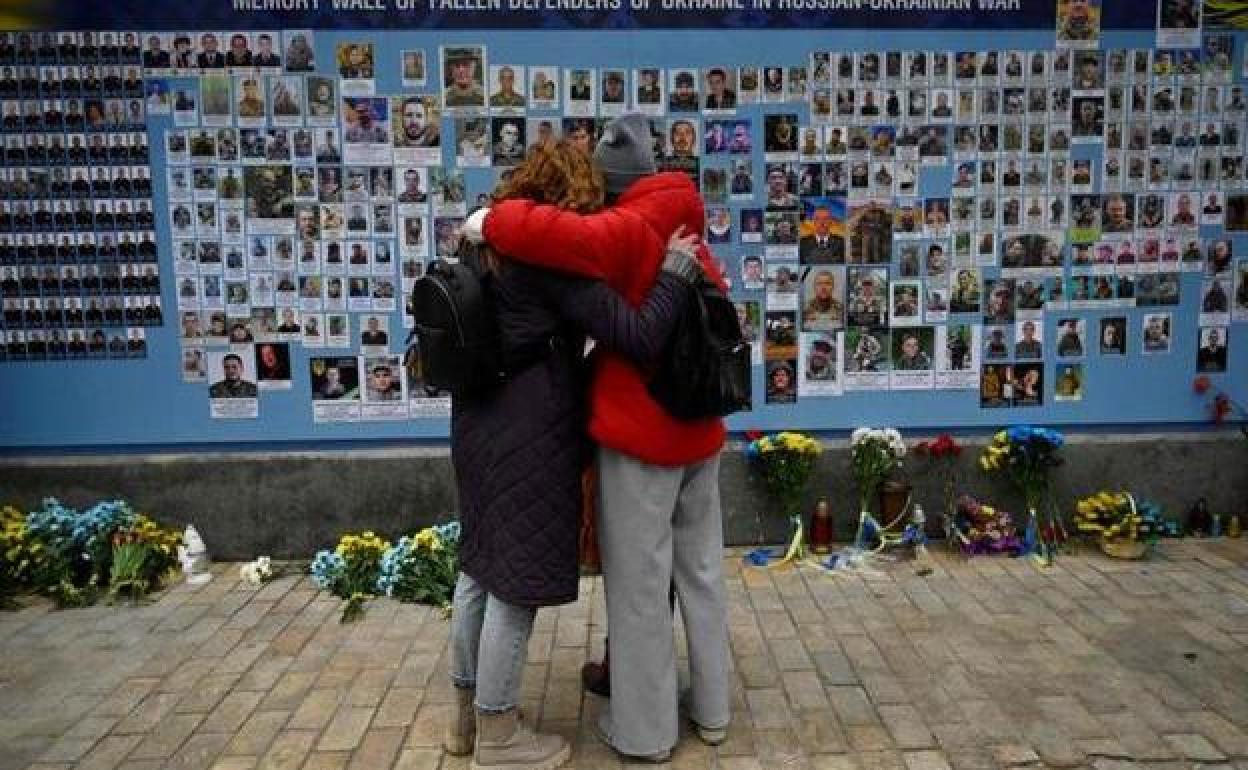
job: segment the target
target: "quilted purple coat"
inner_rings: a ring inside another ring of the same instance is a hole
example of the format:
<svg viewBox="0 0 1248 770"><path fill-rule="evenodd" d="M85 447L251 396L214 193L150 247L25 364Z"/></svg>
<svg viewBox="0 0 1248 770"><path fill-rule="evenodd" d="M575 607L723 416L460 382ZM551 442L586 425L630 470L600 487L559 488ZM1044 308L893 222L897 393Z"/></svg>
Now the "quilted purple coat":
<svg viewBox="0 0 1248 770"><path fill-rule="evenodd" d="M585 335L642 363L656 357L675 324L688 293L682 279L664 272L641 308L634 310L617 294L601 282L507 262L500 276L487 280L486 290L498 315L505 365L516 374L487 396L471 400L456 398L452 413L452 459L456 477L462 527L460 567L496 597L515 605L547 606L573 602L577 598L579 517L581 508L581 473L591 448L586 433L587 367L582 355Z"/></svg>

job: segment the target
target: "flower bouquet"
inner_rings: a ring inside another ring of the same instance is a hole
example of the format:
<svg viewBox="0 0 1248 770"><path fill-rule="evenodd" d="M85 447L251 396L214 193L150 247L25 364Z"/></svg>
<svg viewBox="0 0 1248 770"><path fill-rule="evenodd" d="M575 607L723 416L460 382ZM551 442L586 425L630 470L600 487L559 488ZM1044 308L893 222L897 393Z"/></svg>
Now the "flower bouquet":
<svg viewBox="0 0 1248 770"><path fill-rule="evenodd" d="M313 581L318 587L346 600L341 619L343 623L351 622L363 615L365 602L375 594L377 582L380 572L382 556L389 547L389 543L370 531L358 535L348 534L343 536L333 551L323 550L316 554L310 567L310 573Z"/></svg>
<svg viewBox="0 0 1248 770"><path fill-rule="evenodd" d="M822 451L822 445L814 438L798 432L784 431L769 435L752 435L752 441L746 446L746 456L761 475L765 486L780 515L789 517L795 532L783 562L803 557L805 549L800 507L802 495Z"/></svg>
<svg viewBox="0 0 1248 770"><path fill-rule="evenodd" d="M1023 494L1028 511L1028 520L1024 542L1025 549L1035 554L1040 562L1046 565L1051 564L1058 545L1066 540L1066 533L1050 493L1050 471L1062 463L1059 452L1064 443L1064 437L1060 432L1046 428L1029 426L1016 426L998 432L980 457L980 466L985 472L1005 474ZM1041 505L1045 505L1046 525L1040 526Z"/></svg>
<svg viewBox="0 0 1248 770"><path fill-rule="evenodd" d="M26 528L29 538L43 543L47 556L43 571L34 577L35 585L50 594L61 607L85 606L94 602L99 586L109 584L112 555L112 536L115 532L132 527L137 521L137 515L125 501L100 502L83 512L64 506L54 498L46 498L40 509L27 514Z"/></svg>
<svg viewBox="0 0 1248 770"><path fill-rule="evenodd" d="M48 556L42 543L30 537L26 526L25 515L11 506L0 507L0 609L17 607L14 597L23 586L32 582L32 576L42 570Z"/></svg>
<svg viewBox="0 0 1248 770"><path fill-rule="evenodd" d="M1102 551L1113 558L1136 559L1142 558L1160 537L1165 527L1159 506L1147 501L1138 501L1128 493L1103 491L1077 501L1074 519L1075 528L1081 532L1097 536Z"/></svg>
<svg viewBox="0 0 1248 770"><path fill-rule="evenodd" d="M1006 554L1017 557L1023 550L1023 542L1018 536L1011 515L1007 512L979 502L972 497L964 495L957 500L952 535L957 547L967 556L986 554Z"/></svg>
<svg viewBox="0 0 1248 770"><path fill-rule="evenodd" d="M118 530L111 537L112 552L109 579L109 595L114 601L124 594L136 601L144 597L151 588L159 584L162 579L177 563L177 548L182 538L181 533L161 527L148 517L138 513L131 525Z"/></svg>
<svg viewBox="0 0 1248 770"><path fill-rule="evenodd" d="M410 537L404 536L382 556L376 587L378 593L402 601L432 604L449 611L458 572L458 550L461 531L459 522L453 521L445 524L429 527Z"/></svg>
<svg viewBox="0 0 1248 770"><path fill-rule="evenodd" d="M952 547L954 543L954 528L957 512L955 497L957 481L956 461L964 449L950 434L942 434L933 440L921 442L914 447L915 454L929 458L932 465L939 468L942 479L942 488L944 509L942 513L946 537Z"/></svg>
<svg viewBox="0 0 1248 770"><path fill-rule="evenodd" d="M906 452L906 447L899 432L892 428L875 429L862 427L855 430L851 436L851 468L858 487L861 513L866 514L870 513L870 501L876 497L880 486L901 464Z"/></svg>

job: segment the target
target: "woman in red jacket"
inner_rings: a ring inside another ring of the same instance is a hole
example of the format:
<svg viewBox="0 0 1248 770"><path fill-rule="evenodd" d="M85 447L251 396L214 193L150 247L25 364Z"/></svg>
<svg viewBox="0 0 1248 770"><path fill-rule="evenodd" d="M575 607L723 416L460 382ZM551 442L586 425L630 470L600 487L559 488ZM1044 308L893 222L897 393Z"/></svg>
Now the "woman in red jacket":
<svg viewBox="0 0 1248 770"><path fill-rule="evenodd" d="M678 737L677 684L668 594L674 585L688 639L691 680L691 716L703 741L714 744L724 740L729 719L728 649L722 565L722 527L718 483L719 454L726 434L720 418L681 421L666 412L648 393L646 369L615 352L603 351L596 359L590 394L590 435L598 444L599 522L610 633L611 703L598 724L604 739L622 754L660 761L668 757ZM700 234L704 228L704 204L687 175L656 172L648 119L630 114L608 124L594 158L605 177L611 208L586 216L530 201L506 200L476 218L486 242L516 260L604 280L636 308L655 284L669 235L683 227ZM704 272L723 282L709 252L703 246L698 253Z"/></svg>

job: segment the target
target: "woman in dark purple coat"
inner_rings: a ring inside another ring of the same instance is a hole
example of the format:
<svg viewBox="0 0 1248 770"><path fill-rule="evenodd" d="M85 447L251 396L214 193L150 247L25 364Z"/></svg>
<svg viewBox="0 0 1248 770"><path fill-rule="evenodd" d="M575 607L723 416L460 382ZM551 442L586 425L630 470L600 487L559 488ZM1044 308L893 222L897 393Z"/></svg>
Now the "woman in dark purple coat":
<svg viewBox="0 0 1248 770"><path fill-rule="evenodd" d="M581 473L588 455L585 403L588 376L583 354L586 337L641 362L657 357L683 308L689 283L700 270L694 255L696 236L673 235L661 276L642 307L635 309L604 283L488 257L484 286L499 321L505 369L512 373L503 385L476 399L455 398L452 416L452 460L456 472L462 529L459 580L455 591L451 647L451 676L456 688L456 707L445 742L449 753L466 754L475 748L474 767L558 767L571 751L561 736L539 735L519 723L516 708L529 636L537 607L575 602L578 582L578 535L581 504ZM588 155L566 142L537 145L498 192L496 199L526 198L585 213L602 207L604 186Z"/></svg>

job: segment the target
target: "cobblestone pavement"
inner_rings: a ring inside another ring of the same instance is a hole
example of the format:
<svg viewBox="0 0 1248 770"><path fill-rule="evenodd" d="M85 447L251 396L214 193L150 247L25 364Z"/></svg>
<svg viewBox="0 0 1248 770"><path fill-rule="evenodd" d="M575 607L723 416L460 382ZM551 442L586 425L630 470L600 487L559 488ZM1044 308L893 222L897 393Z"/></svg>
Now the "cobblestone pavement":
<svg viewBox="0 0 1248 770"><path fill-rule="evenodd" d="M1165 543L1162 557L1149 563L1113 562L1092 552L1062 558L1053 569L1039 570L1027 562L985 557L968 562L935 552L932 575L920 576L908 561L872 573L831 577L814 570L742 570L736 553L728 556L731 637L735 660L734 719L728 742L711 750L686 732L671 762L677 768L943 769L1017 767L1248 767L1248 540ZM203 588L176 587L139 608L102 606L59 613L41 605L0 615L0 768L100 770L106 768L316 768L467 768L468 761L443 756L438 743L450 696L446 673L448 624L432 609L377 600L357 625L338 624L339 601L317 592L305 577L284 578L257 590L238 585L233 565L218 565L217 578ZM575 742L577 768L616 768L621 762L593 737L591 722L603 703L580 692L580 663L600 654L604 629L601 582L586 579L579 604L539 613L523 684L524 712Z"/></svg>

